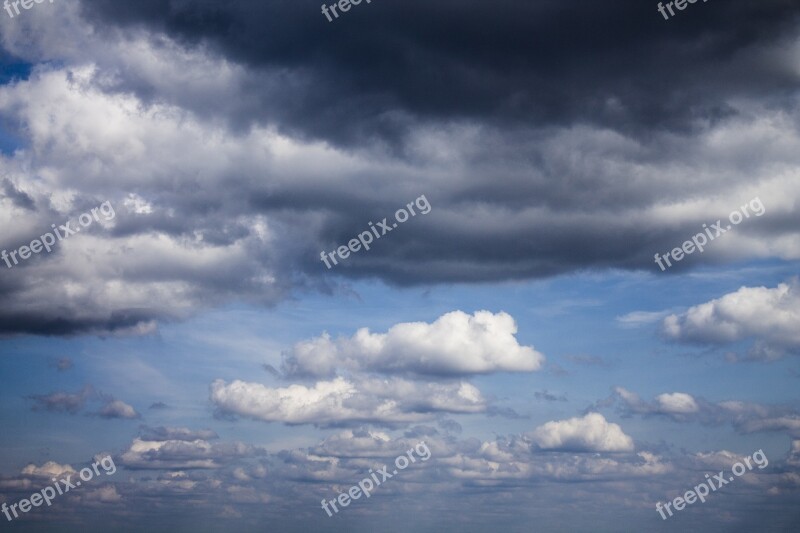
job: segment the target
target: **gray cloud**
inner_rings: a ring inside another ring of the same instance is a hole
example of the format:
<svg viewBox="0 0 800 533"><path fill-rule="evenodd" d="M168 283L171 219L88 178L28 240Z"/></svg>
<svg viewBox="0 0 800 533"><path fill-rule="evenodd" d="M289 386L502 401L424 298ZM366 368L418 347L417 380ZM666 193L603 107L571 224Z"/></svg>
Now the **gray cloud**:
<svg viewBox="0 0 800 533"><path fill-rule="evenodd" d="M711 402L684 392L663 393L657 396L651 401L644 400L637 394L621 387L615 387L610 397L595 404L589 410L615 405L623 416L638 415L648 417L655 416L664 417L677 422L694 422L709 425L718 425L729 424L742 434L762 432L783 432L794 438L800 438L800 412L788 406L768 405L731 400L718 402Z"/></svg>
<svg viewBox="0 0 800 533"><path fill-rule="evenodd" d="M23 191L16 188L16 187L8 178L2 179L3 191L5 196L11 200L14 205L20 208L33 211L35 208L35 203L33 199Z"/></svg>
<svg viewBox="0 0 800 533"><path fill-rule="evenodd" d="M264 451L259 448L246 445L240 442L225 442L213 443L200 439L191 439L187 436L178 439L160 440L144 440L140 438L135 438L127 450L119 456L121 464L130 469L160 470L209 469L215 469L238 458L262 455Z"/></svg>
<svg viewBox="0 0 800 533"><path fill-rule="evenodd" d="M545 390L543 391L534 391L534 397L538 400L542 400L550 402L563 402L567 401L566 395L556 395Z"/></svg>
<svg viewBox="0 0 800 533"><path fill-rule="evenodd" d="M219 438L217 433L209 429L199 430L193 430L183 427L164 427L166 426L153 427L143 426L140 431L140 435L143 440L150 441L157 441L180 440L184 441L205 440L213 440Z"/></svg>
<svg viewBox="0 0 800 533"><path fill-rule="evenodd" d="M114 483L82 488L66 506L53 507L43 518L58 521L68 518L86 523L102 509L105 526L150 524L154 512L164 513L163 522L171 526L192 511L207 524L255 530L269 518L282 525L299 519L314 523L310 510L325 514L319 507L320 499L331 499L375 470L424 440L431 453L429 462L417 462L378 488L368 503L369 511L394 520L393 510L402 502L402 512L395 518L422 515L433 521L432 511L458 522L462 507L457 512L431 503L448 502L476 505L485 501L522 512L527 521L532 516L563 522L563 510L556 502L579 501L582 508L611 508L616 519L634 522L645 500L648 508L671 488L685 486L701 472L728 468L743 456L724 450L700 452L659 453L648 450L581 453L554 451L541 452L526 435L499 436L493 440L461 439L439 435L435 429L418 425L401 436L367 427L339 431L310 446L288 448L274 454L238 443L214 444L201 440L144 441L136 438L122 455L114 459L127 475L107 478ZM738 507L738 496L756 498L769 492L775 505L792 501L800 487L793 479L797 474L796 453L799 448L796 442L784 457L770 456L770 468L750 475L741 482L725 488L729 496L715 502L730 519L744 516ZM18 474L0 477L0 496L14 500L27 496L44 477L74 472L84 465L31 464ZM468 516L469 522L483 525L481 517ZM537 502L545 508L524 511ZM775 514L785 520L787 514L776 509ZM630 499L632 491L643 499Z"/></svg>
<svg viewBox="0 0 800 533"><path fill-rule="evenodd" d="M576 1L523 4L507 0L491 5L473 0L438 6L419 0L395 4L380 4L348 14L349 20L332 24L303 4L260 4L251 0L229 1L224 8L205 0L136 3L135 7L108 0L83 0L82 13L91 20L131 30L145 28L190 45L201 44L271 81L281 71L283 84L262 82L259 93L246 100L220 101L212 109L196 90L178 101L209 113L216 108L235 124L243 125L269 118L288 131L350 144L380 137L392 141L407 135L417 124L459 121L501 124L511 130L532 123L545 125L595 123L633 132L669 129L683 133L696 126L696 119L721 120L737 113L730 102L745 97L779 98L796 87L797 75L789 57L769 52L795 35L798 13L796 7L778 0L728 2L725 9L697 10L683 20L666 24L654 8L632 0L621 0L612 7ZM158 94L158 82L147 78L122 82L119 87L152 99ZM748 20L750 31L745 34L737 31L739 21ZM357 24L359 32L347 32L347 24ZM260 38L268 30L270 39Z"/></svg>
<svg viewBox="0 0 800 533"><path fill-rule="evenodd" d="M27 398L34 401L32 410L37 411L44 410L54 412L63 412L71 414L76 414L84 410L88 403L100 404L97 411L88 413L107 419L137 419L142 417L132 406L105 393L97 390L92 385L86 385L80 391L73 393L59 391L44 395L32 395Z"/></svg>
<svg viewBox="0 0 800 533"><path fill-rule="evenodd" d="M71 414L75 414L82 410L88 398L94 394L94 389L88 385L76 393L60 392L56 392L44 395L32 395L29 398L34 400L33 410L44 410L54 412L66 412Z"/></svg>
<svg viewBox="0 0 800 533"><path fill-rule="evenodd" d="M109 419L136 419L141 418L141 415L131 406L120 400L111 399L97 412L98 416Z"/></svg>

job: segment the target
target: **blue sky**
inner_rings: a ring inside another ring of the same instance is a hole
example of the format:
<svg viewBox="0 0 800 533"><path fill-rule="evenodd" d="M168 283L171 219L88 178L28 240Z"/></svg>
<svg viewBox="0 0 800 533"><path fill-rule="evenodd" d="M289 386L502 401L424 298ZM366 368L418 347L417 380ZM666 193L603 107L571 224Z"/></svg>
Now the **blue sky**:
<svg viewBox="0 0 800 533"><path fill-rule="evenodd" d="M793 276L793 264L774 261L734 265L667 276L658 273L588 272L540 281L402 289L377 282L358 282L336 295L311 294L268 310L238 305L201 313L185 321L161 325L157 333L145 336L48 338L26 336L4 340L0 372L9 379L1 394L4 421L2 471L17 472L32 461L70 463L90 450L123 450L142 425L210 428L225 439L250 443L275 453L291 448L312 446L331 432L314 428L215 418L208 396L210 381L244 379L275 386L281 382L262 368L262 364L280 365L280 353L298 341L327 331L333 336L350 336L355 325L382 332L399 322L429 321L453 309L505 311L516 317L519 343L533 346L547 357L546 370L532 374L503 374L477 377L474 381L483 393L519 416L453 416L468 436L486 441L530 430L546 422L579 416L619 384L647 398L669 391L682 391L710 401L738 400L763 404L796 405L798 371L796 360L783 360L768 364L726 362L724 350L676 344L661 338L658 320L635 325L625 324L619 319L633 312L677 312L748 284L771 287ZM727 426L705 427L698 423L682 424L660 418L642 419L623 417L606 407L607 419L619 422L637 443L665 451L726 449L744 455L761 448L770 457L782 457L792 440L781 433L742 435ZM31 396L59 390L78 391L87 384L125 400L143 416L133 420L108 420L86 413L71 415L31 410ZM68 357L75 366L63 372L55 368L56 359ZM560 400L547 401L534 393L547 391ZM169 407L162 409L149 408L159 401Z"/></svg>

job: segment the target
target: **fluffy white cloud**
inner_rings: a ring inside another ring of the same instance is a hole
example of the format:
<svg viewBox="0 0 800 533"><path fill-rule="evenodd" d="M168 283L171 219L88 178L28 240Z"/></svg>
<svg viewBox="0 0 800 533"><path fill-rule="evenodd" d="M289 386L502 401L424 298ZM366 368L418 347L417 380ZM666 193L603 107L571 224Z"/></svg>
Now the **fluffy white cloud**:
<svg viewBox="0 0 800 533"><path fill-rule="evenodd" d="M800 353L800 289L796 280L791 283L779 284L776 288L756 287L745 287L714 300L692 307L680 315L673 314L664 319L663 329L667 337L680 341L713 344L725 344L747 339L756 340L749 353L751 358L766 359L776 359L790 353Z"/></svg>
<svg viewBox="0 0 800 533"><path fill-rule="evenodd" d="M676 392L677 393L665 393L656 397L656 400L662 412L667 413L693 413L699 411L699 407L693 397L689 394Z"/></svg>
<svg viewBox="0 0 800 533"><path fill-rule="evenodd" d="M416 322L395 324L385 333L372 333L366 328L359 329L352 337L333 340L326 334L316 338L296 344L290 352L284 355L283 370L290 375L333 376L337 368L430 375L462 375L498 372L530 372L538 370L544 361L544 356L531 347L520 345L515 337L517 326L513 318L505 312L476 311L473 316L458 310L442 316L432 323Z"/></svg>
<svg viewBox="0 0 800 533"><path fill-rule="evenodd" d="M479 390L467 382L445 383L420 383L398 378L386 379L359 377L349 380L340 377L330 381L321 381L310 387L295 384L284 388L271 388L259 383L250 383L237 380L229 384L217 379L211 386L211 400L224 412L253 418L269 422L284 422L288 424L302 424L335 425L341 423L373 422L390 424L415 422L433 419L436 413L478 413L486 411L487 405Z"/></svg>
<svg viewBox="0 0 800 533"><path fill-rule="evenodd" d="M69 465L62 465L53 461L49 461L40 466L36 466L35 464L30 464L23 468L21 472L23 475L49 478L58 477L68 474L73 474L77 472Z"/></svg>
<svg viewBox="0 0 800 533"><path fill-rule="evenodd" d="M577 417L566 420L548 422L534 430L529 436L538 447L544 450L551 450L585 452L615 452L632 451L634 447L633 439L624 433L618 424L608 422L603 415L596 413L589 413L581 418Z"/></svg>

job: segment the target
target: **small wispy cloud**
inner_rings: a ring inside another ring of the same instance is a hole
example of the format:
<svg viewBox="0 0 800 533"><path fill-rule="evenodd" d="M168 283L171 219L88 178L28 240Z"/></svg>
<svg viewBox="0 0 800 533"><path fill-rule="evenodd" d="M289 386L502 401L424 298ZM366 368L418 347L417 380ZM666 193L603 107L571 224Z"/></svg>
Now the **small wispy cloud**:
<svg viewBox="0 0 800 533"><path fill-rule="evenodd" d="M636 328L655 323L661 320L670 314L670 311L658 311L654 312L642 311L635 311L625 315L619 316L615 319L621 327L628 328Z"/></svg>

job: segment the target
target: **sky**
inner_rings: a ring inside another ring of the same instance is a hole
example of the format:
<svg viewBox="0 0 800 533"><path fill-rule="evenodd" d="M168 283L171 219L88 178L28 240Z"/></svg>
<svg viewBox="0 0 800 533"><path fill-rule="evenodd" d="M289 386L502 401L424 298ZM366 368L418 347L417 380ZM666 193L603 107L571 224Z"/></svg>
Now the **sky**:
<svg viewBox="0 0 800 533"><path fill-rule="evenodd" d="M10 531L265 531L398 532L577 531L798 531L800 520L800 8L794 0L712 0L708 2L394 0L331 4L276 0L25 0L0 8L0 526Z"/></svg>

